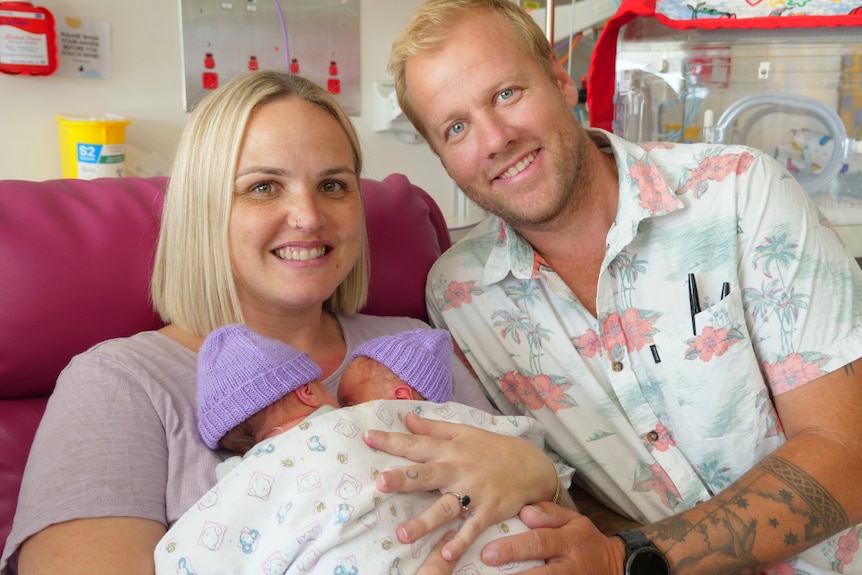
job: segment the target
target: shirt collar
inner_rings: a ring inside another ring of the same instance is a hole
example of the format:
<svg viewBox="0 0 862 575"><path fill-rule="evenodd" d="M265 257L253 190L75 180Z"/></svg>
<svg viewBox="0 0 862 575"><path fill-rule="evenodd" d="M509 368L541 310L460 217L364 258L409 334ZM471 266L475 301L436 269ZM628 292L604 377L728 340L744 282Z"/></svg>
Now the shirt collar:
<svg viewBox="0 0 862 575"><path fill-rule="evenodd" d="M633 239L641 222L648 218L664 215L682 208L683 204L649 156L649 150L661 147L672 147L673 144L654 143L641 147L600 129L586 129L594 143L603 151L614 155L619 174L620 185L617 217L608 235L608 248L617 251ZM509 274L519 279L527 279L541 275L544 263L525 239L499 217L493 215L481 223L487 234L496 233L494 244L484 267L481 281L484 286L501 281ZM625 226L618 226L618 222L631 222Z"/></svg>

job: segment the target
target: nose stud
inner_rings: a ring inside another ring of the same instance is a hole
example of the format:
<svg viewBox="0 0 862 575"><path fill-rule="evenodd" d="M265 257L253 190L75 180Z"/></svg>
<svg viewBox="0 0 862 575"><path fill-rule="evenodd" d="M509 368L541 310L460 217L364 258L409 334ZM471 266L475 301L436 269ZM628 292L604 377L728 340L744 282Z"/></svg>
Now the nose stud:
<svg viewBox="0 0 862 575"><path fill-rule="evenodd" d="M292 226L296 229L299 229L298 219L294 221L294 226Z"/></svg>

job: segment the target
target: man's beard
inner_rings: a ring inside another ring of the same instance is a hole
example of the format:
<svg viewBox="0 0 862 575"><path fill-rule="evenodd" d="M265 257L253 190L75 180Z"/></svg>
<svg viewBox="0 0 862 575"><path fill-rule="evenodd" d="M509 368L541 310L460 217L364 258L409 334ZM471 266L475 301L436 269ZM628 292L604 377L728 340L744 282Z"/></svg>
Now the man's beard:
<svg viewBox="0 0 862 575"><path fill-rule="evenodd" d="M564 214L576 211L583 202L584 194L590 193L592 177L586 166L585 149L592 144L585 131L573 126L560 135L562 153L553 160L550 188L542 195L542 209L525 209L516 206L516 202L508 201L508 197L490 193L486 190L478 190L467 187L463 189L465 195L485 210L498 216L515 228L544 228Z"/></svg>

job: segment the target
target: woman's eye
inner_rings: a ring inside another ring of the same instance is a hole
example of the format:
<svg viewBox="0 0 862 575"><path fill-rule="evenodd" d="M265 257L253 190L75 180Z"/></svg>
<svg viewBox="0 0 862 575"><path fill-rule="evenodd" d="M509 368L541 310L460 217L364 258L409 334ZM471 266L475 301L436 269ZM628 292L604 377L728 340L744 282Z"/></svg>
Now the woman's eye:
<svg viewBox="0 0 862 575"><path fill-rule="evenodd" d="M265 195L271 194L274 190L274 185L270 182L261 182L252 186L249 190L253 193Z"/></svg>
<svg viewBox="0 0 862 575"><path fill-rule="evenodd" d="M321 187L322 191L328 194L337 194L342 193L346 191L346 187L344 183L337 181L331 180L323 183Z"/></svg>

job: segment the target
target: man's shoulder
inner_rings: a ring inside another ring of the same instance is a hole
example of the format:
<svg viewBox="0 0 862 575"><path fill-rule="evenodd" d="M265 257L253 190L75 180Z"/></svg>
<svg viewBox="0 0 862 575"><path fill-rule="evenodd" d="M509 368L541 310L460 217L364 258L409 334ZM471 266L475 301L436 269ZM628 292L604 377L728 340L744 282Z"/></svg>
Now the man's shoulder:
<svg viewBox="0 0 862 575"><path fill-rule="evenodd" d="M735 156L746 156L754 159L758 159L764 156L771 157L763 151L749 146L738 144L687 142L682 143L663 141L631 142L611 133L596 129L590 129L589 133L592 140L598 147L613 150L618 159L627 157L631 163L641 162L646 158L659 169L663 167L679 169L688 166L691 170L711 158Z"/></svg>
<svg viewBox="0 0 862 575"><path fill-rule="evenodd" d="M715 160L719 160L726 163L732 158L746 158L750 161L754 161L766 156L765 152L748 146L736 144L687 143L649 142L636 145L641 149L652 163L660 167L676 167L687 166L691 169L703 166L705 162L712 164L714 169Z"/></svg>
<svg viewBox="0 0 862 575"><path fill-rule="evenodd" d="M476 269L484 266L496 246L502 232L501 228L503 224L502 220L495 216L490 216L482 220L440 256L431 268L431 272L443 272L449 270L459 270L463 271Z"/></svg>

